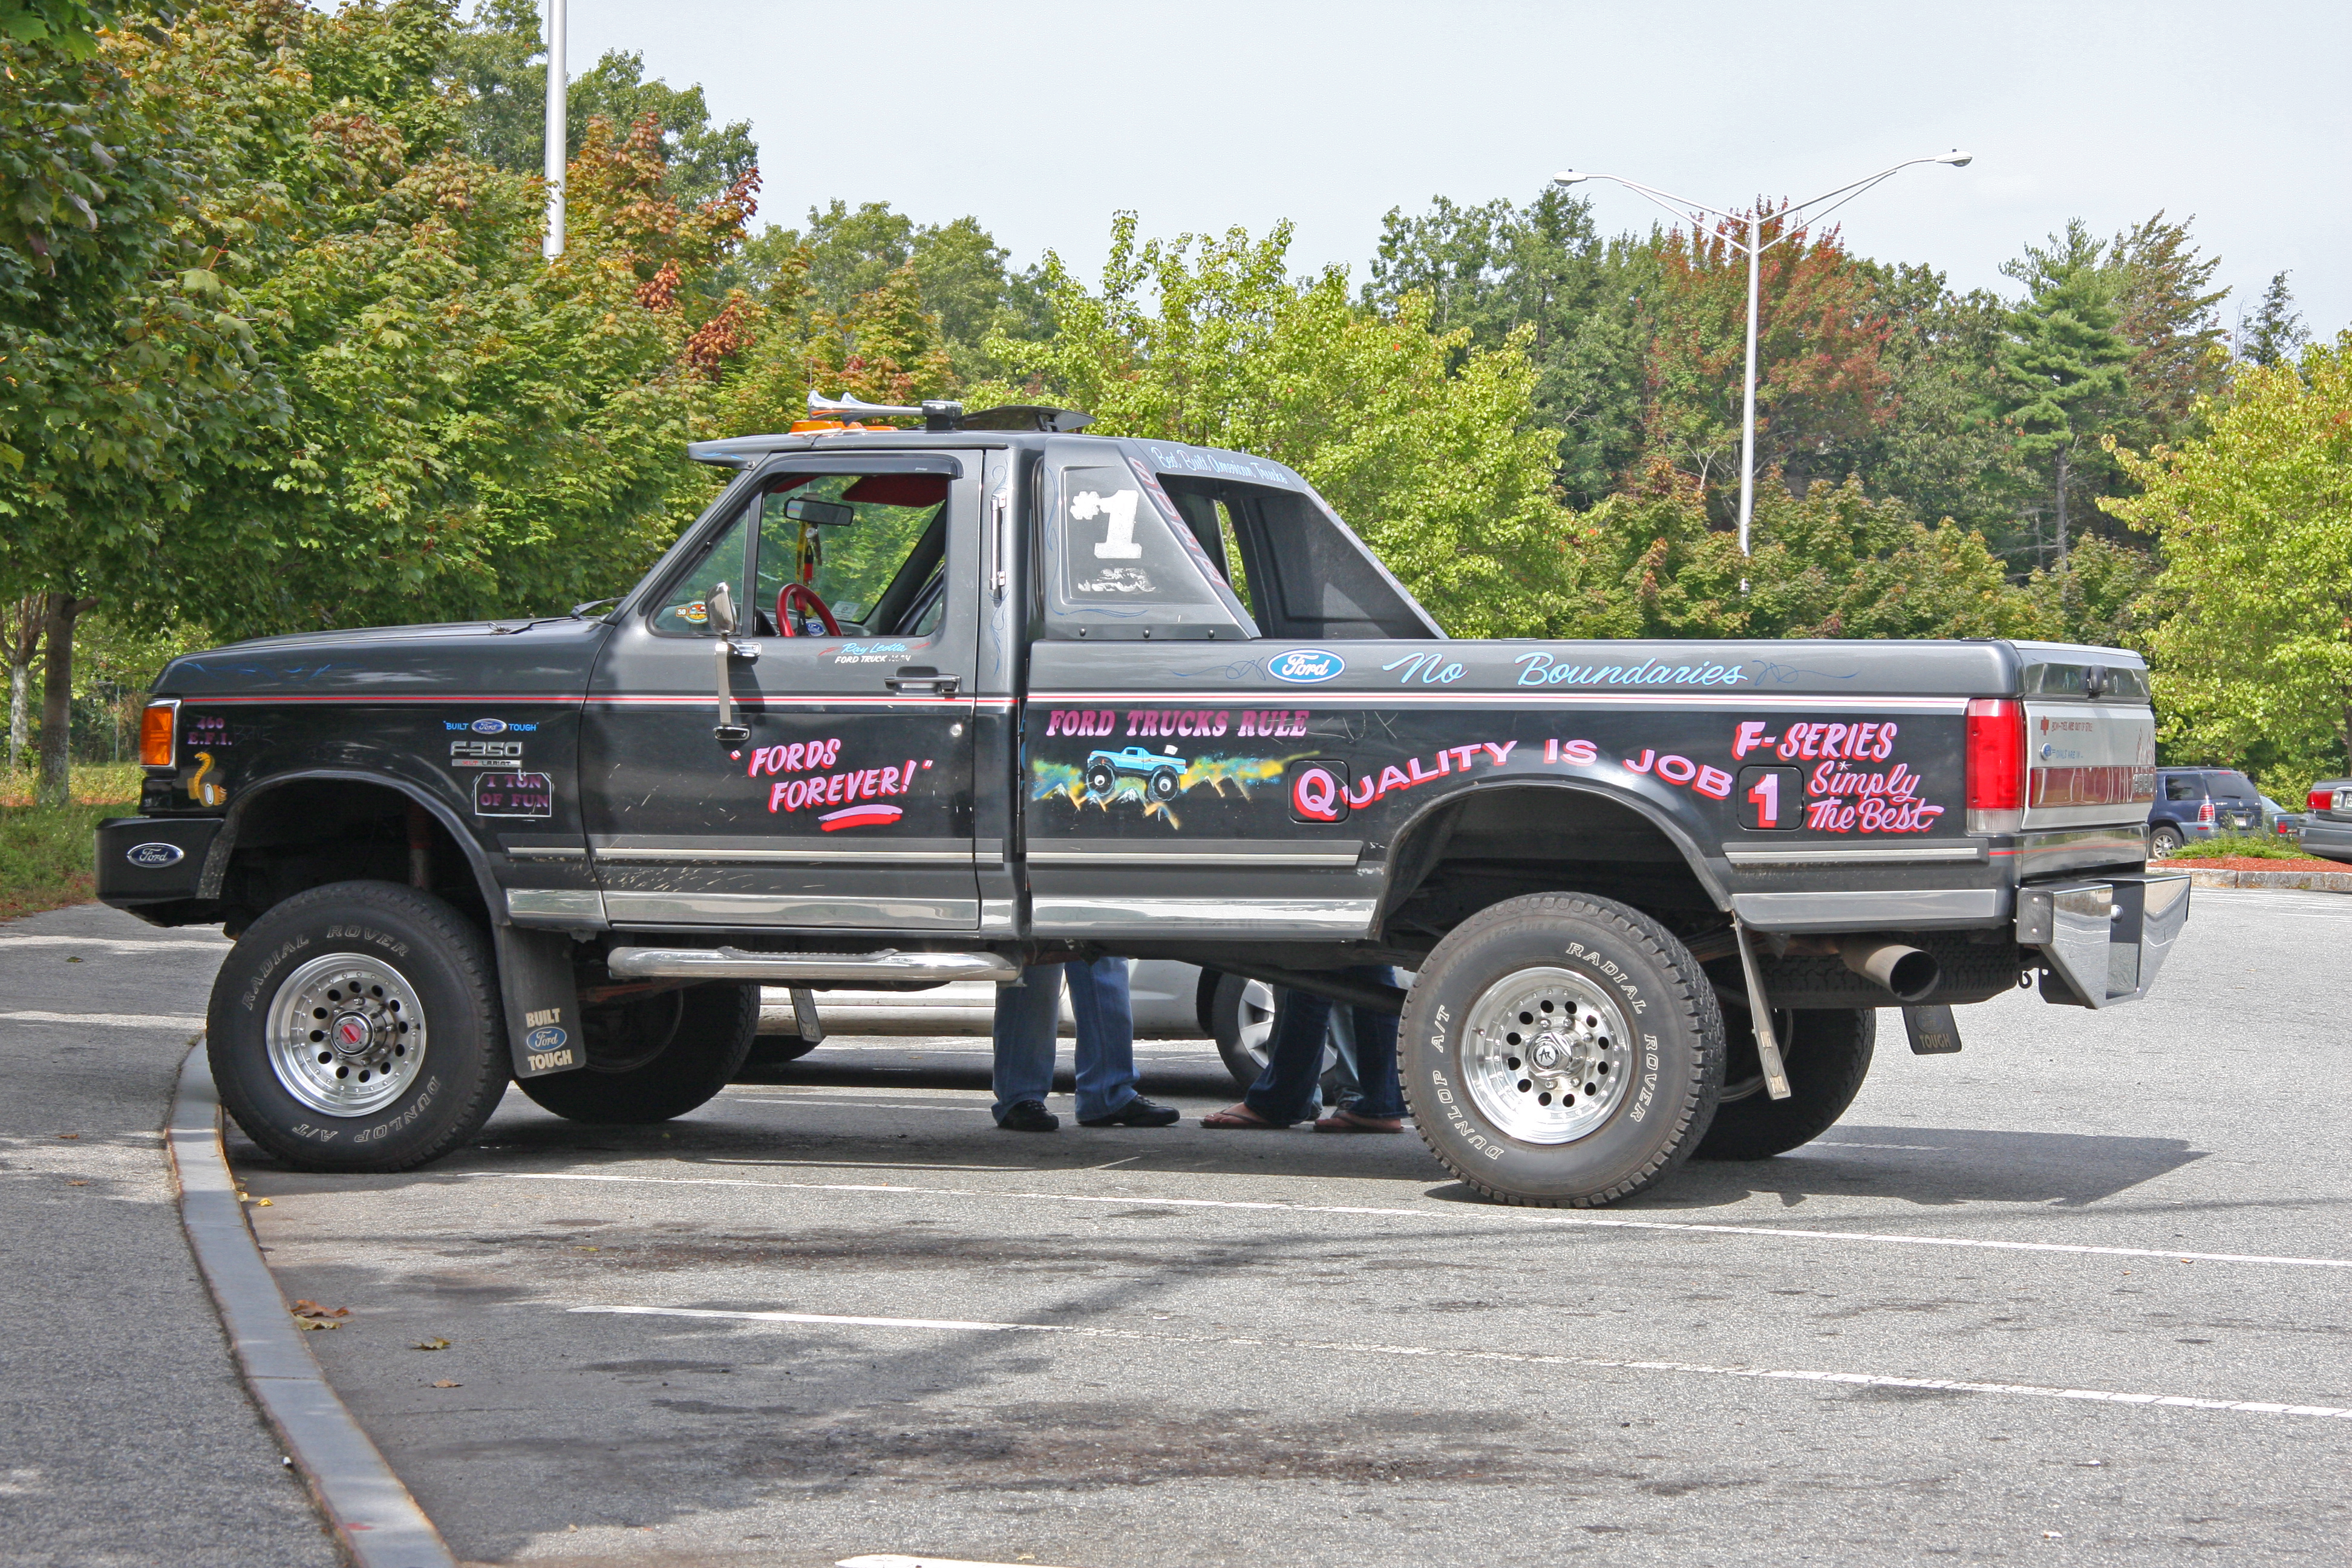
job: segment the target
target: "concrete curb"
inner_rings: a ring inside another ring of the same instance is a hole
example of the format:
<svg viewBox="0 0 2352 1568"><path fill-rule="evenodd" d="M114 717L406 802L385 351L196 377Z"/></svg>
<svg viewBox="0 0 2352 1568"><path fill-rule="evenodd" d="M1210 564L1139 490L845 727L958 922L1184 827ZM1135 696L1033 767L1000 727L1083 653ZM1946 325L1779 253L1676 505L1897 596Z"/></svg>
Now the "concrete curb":
<svg viewBox="0 0 2352 1568"><path fill-rule="evenodd" d="M2352 872L2276 871L2247 871L2181 868L2188 870L2194 888L2227 888L2277 889L2337 893L2352 893Z"/></svg>
<svg viewBox="0 0 2352 1568"><path fill-rule="evenodd" d="M180 1191L184 1229L214 1298L244 1378L349 1558L360 1568L456 1568L456 1561L436 1529L326 1381L268 1268L247 1221L220 1139L220 1105L200 1039L183 1064L167 1128L167 1148Z"/></svg>

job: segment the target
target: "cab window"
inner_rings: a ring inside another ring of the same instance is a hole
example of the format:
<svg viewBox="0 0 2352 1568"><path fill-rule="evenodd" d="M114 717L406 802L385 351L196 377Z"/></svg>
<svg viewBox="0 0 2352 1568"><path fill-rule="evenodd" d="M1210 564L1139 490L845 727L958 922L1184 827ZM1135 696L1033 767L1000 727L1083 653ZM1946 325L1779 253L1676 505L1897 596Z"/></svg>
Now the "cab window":
<svg viewBox="0 0 2352 1568"><path fill-rule="evenodd" d="M670 585L650 617L653 629L661 634L695 636L714 635L709 617L708 601L719 583L728 583L745 626L750 624L740 591L744 576L750 515L741 513L732 524L722 531L700 558Z"/></svg>
<svg viewBox="0 0 2352 1568"><path fill-rule="evenodd" d="M789 584L801 584L824 603L844 635L930 636L945 613L943 568L950 479L943 473L892 472L780 476L758 498L757 607L760 635L776 635L779 615L790 615L795 635L826 634L802 594L782 602Z"/></svg>
<svg viewBox="0 0 2352 1568"><path fill-rule="evenodd" d="M1147 636L1248 637L1255 634L1242 605L1190 529L1174 521L1175 507L1159 485L1128 466L1101 465L1062 468L1053 487L1041 550L1047 637L1124 639Z"/></svg>

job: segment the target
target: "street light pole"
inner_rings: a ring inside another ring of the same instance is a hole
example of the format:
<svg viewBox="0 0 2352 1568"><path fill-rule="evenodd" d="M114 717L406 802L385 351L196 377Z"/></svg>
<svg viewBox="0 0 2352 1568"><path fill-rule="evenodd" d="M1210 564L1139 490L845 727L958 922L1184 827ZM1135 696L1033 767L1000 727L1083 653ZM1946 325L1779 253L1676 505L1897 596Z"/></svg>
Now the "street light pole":
<svg viewBox="0 0 2352 1568"><path fill-rule="evenodd" d="M566 0L548 0L548 57L545 103L545 150L543 169L547 191L547 217L542 256L550 261L562 255L565 244L565 209L563 186L567 172L567 116L568 96Z"/></svg>
<svg viewBox="0 0 2352 1568"><path fill-rule="evenodd" d="M1753 506L1760 254L1798 231L1789 226L1770 243L1761 241L1761 212L1734 215L1616 175L1571 170L1556 174L1552 183L1565 186L1593 180L1605 180L1630 189L1676 215L1705 214L1746 229L1745 241L1726 233L1726 241L1747 254L1748 289L1738 543L1743 557L1750 554ZM1811 224L1905 168L1924 163L1967 166L1973 155L1955 150L1947 153L1911 159L1815 197L1780 208L1775 216L1793 217L1825 201L1832 205L1801 222Z"/></svg>

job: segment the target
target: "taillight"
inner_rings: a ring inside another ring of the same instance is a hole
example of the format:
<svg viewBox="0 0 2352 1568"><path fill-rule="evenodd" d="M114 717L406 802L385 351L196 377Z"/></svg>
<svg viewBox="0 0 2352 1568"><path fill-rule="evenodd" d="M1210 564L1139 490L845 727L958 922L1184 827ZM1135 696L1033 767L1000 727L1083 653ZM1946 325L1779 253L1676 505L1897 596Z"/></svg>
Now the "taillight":
<svg viewBox="0 0 2352 1568"><path fill-rule="evenodd" d="M2312 788L2307 792L2306 804L2307 809L2314 812L2326 811L2332 807L2334 790L2327 788Z"/></svg>
<svg viewBox="0 0 2352 1568"><path fill-rule="evenodd" d="M1969 829L1971 833L2011 833L2021 825L2025 795L2026 746L2023 704L2012 700L1971 699L1967 707L1967 793Z"/></svg>
<svg viewBox="0 0 2352 1568"><path fill-rule="evenodd" d="M143 710L140 728L140 760L143 766L161 768L173 766L174 763L176 720L179 704L176 700L150 702Z"/></svg>
<svg viewBox="0 0 2352 1568"><path fill-rule="evenodd" d="M2216 820L2216 808L2211 801L2208 800L2200 808L2198 818L2200 825L2212 825Z"/></svg>

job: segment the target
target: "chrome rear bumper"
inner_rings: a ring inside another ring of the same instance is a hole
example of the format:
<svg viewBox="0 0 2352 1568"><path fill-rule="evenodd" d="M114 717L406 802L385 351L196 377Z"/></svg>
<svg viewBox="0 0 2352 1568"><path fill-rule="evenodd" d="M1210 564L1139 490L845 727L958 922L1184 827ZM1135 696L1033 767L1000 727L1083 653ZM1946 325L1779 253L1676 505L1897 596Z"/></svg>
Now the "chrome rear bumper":
<svg viewBox="0 0 2352 1568"><path fill-rule="evenodd" d="M2039 949L2048 964L2041 984L2044 999L2053 1004L2101 1008L2145 996L2185 925L2189 905L2190 879L2186 873L2117 874L2102 879L2020 888L2015 925L2020 944Z"/></svg>

